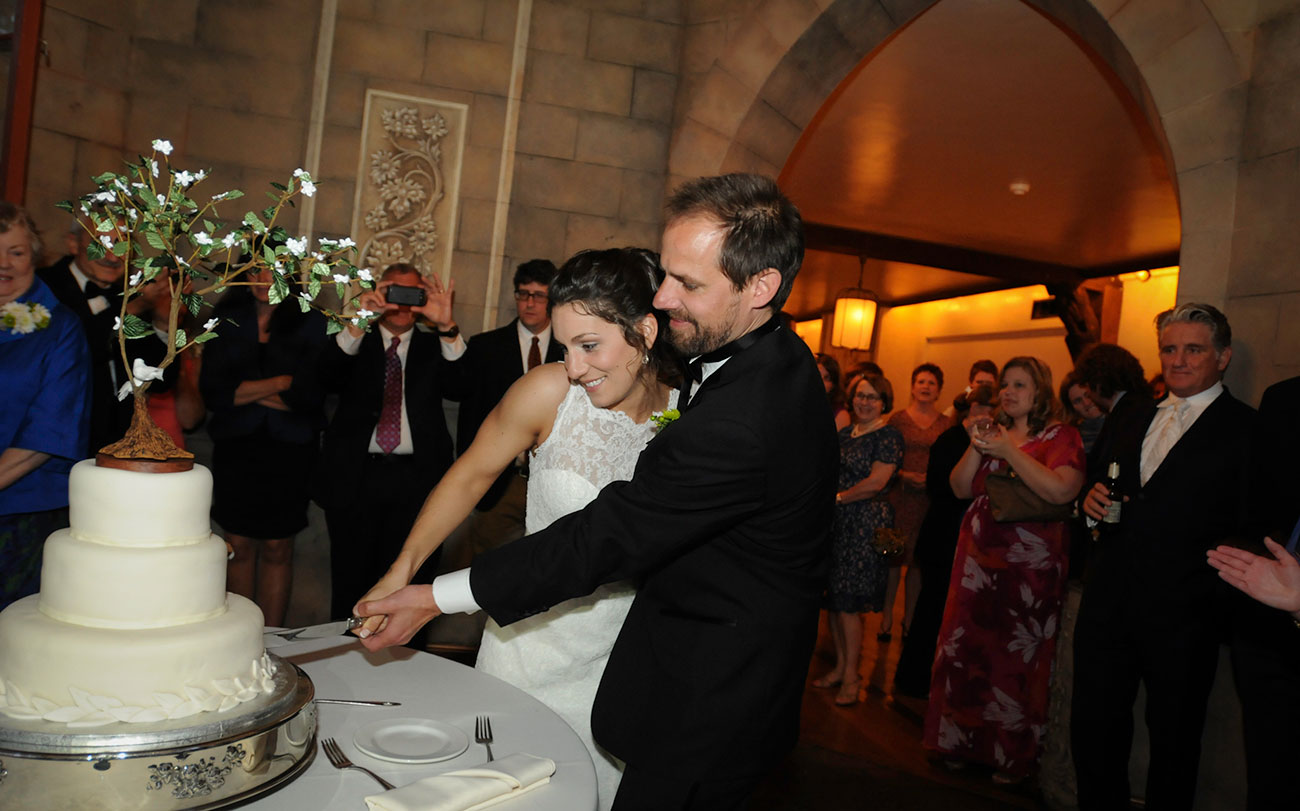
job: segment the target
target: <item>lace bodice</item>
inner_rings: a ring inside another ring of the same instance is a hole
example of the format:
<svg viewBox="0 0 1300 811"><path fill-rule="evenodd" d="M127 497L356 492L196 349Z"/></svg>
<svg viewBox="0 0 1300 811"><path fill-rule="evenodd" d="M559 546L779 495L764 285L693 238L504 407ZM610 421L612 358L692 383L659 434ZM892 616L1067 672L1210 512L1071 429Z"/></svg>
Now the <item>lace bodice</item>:
<svg viewBox="0 0 1300 811"><path fill-rule="evenodd" d="M572 385L558 409L552 431L531 457L525 524L527 532L532 533L549 526L557 518L583 508L608 482L631 479L639 454L654 434L655 426L651 420L639 425L624 413L594 406L580 385ZM677 391L670 393L668 408L676 408Z"/></svg>

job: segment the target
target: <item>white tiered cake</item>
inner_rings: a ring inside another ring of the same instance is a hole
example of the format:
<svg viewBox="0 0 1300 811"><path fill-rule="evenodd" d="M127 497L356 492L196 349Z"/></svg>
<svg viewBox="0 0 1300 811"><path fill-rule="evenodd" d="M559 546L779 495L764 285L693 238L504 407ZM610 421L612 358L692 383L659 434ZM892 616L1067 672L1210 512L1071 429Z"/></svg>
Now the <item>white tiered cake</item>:
<svg viewBox="0 0 1300 811"><path fill-rule="evenodd" d="M53 533L45 544L40 593L17 601L0 614L0 713L15 719L42 719L78 727L123 722L146 723L210 712L226 712L273 689L273 666L263 650L263 612L249 600L225 591L226 547L210 530L208 518L212 485L211 472L199 465L185 472L145 473L99 467L88 459L74 466L69 480L70 528Z"/></svg>

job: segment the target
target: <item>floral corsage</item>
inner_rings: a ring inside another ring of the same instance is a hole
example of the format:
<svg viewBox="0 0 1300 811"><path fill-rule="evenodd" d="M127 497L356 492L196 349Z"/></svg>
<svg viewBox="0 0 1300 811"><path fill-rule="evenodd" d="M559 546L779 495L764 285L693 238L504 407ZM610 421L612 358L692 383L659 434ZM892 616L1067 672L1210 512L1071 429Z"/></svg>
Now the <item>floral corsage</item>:
<svg viewBox="0 0 1300 811"><path fill-rule="evenodd" d="M25 334L49 327L51 316L50 311L42 304L35 302L26 303L20 302L10 302L0 307L0 325L5 329L16 333Z"/></svg>
<svg viewBox="0 0 1300 811"><path fill-rule="evenodd" d="M681 417L681 412L677 409L667 409L664 411L651 413L650 420L656 425L656 433Z"/></svg>

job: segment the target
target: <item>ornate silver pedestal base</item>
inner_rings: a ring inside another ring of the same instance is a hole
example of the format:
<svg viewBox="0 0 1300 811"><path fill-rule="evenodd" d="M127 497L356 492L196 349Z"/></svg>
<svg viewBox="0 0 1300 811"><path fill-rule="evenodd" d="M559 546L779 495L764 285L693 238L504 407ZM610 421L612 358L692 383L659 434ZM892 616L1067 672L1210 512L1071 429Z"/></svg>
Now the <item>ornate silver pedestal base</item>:
<svg viewBox="0 0 1300 811"><path fill-rule="evenodd" d="M316 751L317 716L312 681L300 669L272 655L277 667L274 692L245 705L242 712L195 726L193 718L148 725L116 724L80 731L61 730L48 723L0 719L0 808L51 811L175 811L179 809L214 809L244 802L294 779L311 763Z"/></svg>

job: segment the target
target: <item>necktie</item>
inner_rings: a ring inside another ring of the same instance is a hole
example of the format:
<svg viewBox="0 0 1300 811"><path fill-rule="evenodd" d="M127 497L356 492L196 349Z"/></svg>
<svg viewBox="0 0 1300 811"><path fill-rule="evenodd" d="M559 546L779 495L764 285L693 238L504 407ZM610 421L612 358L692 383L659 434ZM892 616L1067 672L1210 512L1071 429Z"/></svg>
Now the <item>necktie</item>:
<svg viewBox="0 0 1300 811"><path fill-rule="evenodd" d="M401 339L395 335L385 355L385 375L382 405L376 432L376 441L385 454L391 453L401 440L402 373L400 360L397 354L397 349Z"/></svg>
<svg viewBox="0 0 1300 811"><path fill-rule="evenodd" d="M527 369L530 371L541 364L541 357L539 345L539 338L533 335L527 361Z"/></svg>
<svg viewBox="0 0 1300 811"><path fill-rule="evenodd" d="M1155 419L1160 421L1155 433L1143 443L1140 461L1141 483L1144 487L1167 456L1169 452L1182 436L1183 430L1183 420L1189 408L1189 404L1184 400L1178 398L1176 402L1166 401L1159 410Z"/></svg>
<svg viewBox="0 0 1300 811"><path fill-rule="evenodd" d="M88 300L103 297L107 297L108 291L88 279L83 288L85 296Z"/></svg>

